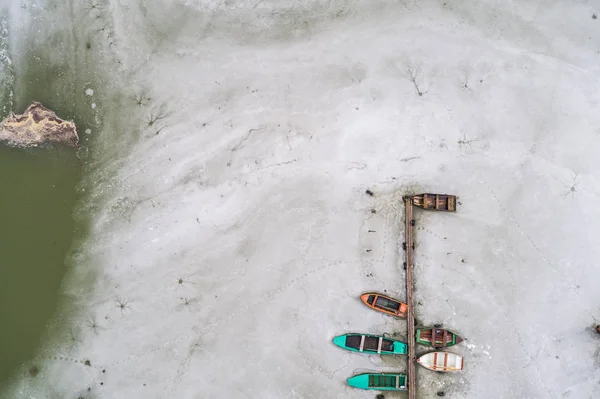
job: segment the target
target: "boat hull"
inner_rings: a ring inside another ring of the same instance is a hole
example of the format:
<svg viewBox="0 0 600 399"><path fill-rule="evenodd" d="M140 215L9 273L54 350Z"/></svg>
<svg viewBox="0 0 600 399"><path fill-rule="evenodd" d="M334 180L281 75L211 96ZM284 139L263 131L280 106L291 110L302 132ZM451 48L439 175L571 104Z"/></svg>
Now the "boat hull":
<svg viewBox="0 0 600 399"><path fill-rule="evenodd" d="M392 316L405 318L408 310L408 305L394 298L375 292L361 294L361 299L363 303L372 309Z"/></svg>
<svg viewBox="0 0 600 399"><path fill-rule="evenodd" d="M433 371L442 372L461 371L464 367L464 359L462 356L448 352L429 352L418 358L417 361L420 365Z"/></svg>
<svg viewBox="0 0 600 399"><path fill-rule="evenodd" d="M416 330L415 336L417 343L422 345L436 347L436 348L449 347L461 343L463 339L454 333L448 330L437 328L420 328Z"/></svg>
<svg viewBox="0 0 600 399"><path fill-rule="evenodd" d="M367 334L352 333L333 337L333 343L342 348L353 352L377 355L405 355L407 352L407 344L402 342L381 336Z"/></svg>
<svg viewBox="0 0 600 399"><path fill-rule="evenodd" d="M386 373L363 373L349 378L347 381L348 385L355 388L368 390L389 391L406 391L406 374Z"/></svg>
<svg viewBox="0 0 600 399"><path fill-rule="evenodd" d="M410 197L413 205L426 210L430 210L452 212L456 212L456 196L453 195L425 193L423 194L414 195Z"/></svg>

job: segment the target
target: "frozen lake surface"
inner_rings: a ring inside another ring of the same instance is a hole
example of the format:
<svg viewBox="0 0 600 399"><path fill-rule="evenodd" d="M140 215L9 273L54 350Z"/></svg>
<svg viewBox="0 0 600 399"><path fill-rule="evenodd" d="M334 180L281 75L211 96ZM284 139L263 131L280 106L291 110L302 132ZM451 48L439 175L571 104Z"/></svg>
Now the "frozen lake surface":
<svg viewBox="0 0 600 399"><path fill-rule="evenodd" d="M48 341L35 362L41 369L35 378L26 373L4 391L7 398L71 397L100 398L374 398L374 393L349 389L344 381L355 372L404 370L407 361L346 353L332 344L331 337L347 332L405 334L405 323L371 311L360 302L358 294L372 289L404 298L402 194L432 192L457 194L460 202L457 214L418 213L416 236L416 318L423 324L442 323L468 340L453 350L465 357L465 372L446 376L418 368L419 398L433 398L440 389L453 398L594 398L600 395L600 342L589 327L600 317L598 217L600 128L598 74L600 24L590 4L482 1L452 2L334 1L161 1L153 3L122 0L64 6L28 21L34 5L12 9L12 18L23 26L46 26L47 34L74 26L69 44L83 53L72 62L97 63L96 81L80 78L81 103L98 113L97 124L89 126L92 151L85 155L88 176L81 187L89 197L77 210L94 216L90 238L73 252L71 275L63 282L64 301L76 305L77 317L64 324L60 320L75 307L65 306L49 329L65 339Z"/></svg>

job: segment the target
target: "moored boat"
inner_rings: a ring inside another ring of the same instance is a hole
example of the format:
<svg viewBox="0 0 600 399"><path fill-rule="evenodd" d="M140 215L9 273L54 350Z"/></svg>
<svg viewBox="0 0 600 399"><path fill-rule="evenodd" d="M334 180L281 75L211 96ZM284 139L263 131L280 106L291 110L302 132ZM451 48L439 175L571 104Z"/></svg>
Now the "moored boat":
<svg viewBox="0 0 600 399"><path fill-rule="evenodd" d="M464 370L464 360L462 356L448 352L430 352L423 355L417 359L417 362L424 367L434 371L443 372Z"/></svg>
<svg viewBox="0 0 600 399"><path fill-rule="evenodd" d="M436 194L426 193L411 196L412 204L417 207L427 210L447 211L452 212L456 211L456 196L452 195L442 194Z"/></svg>
<svg viewBox="0 0 600 399"><path fill-rule="evenodd" d="M464 340L454 333L448 330L443 329L433 327L435 328L418 328L416 331L416 340L418 344L439 348L452 346L458 344Z"/></svg>
<svg viewBox="0 0 600 399"><path fill-rule="evenodd" d="M406 390L406 382L407 378L405 374L387 373L364 373L350 377L347 381L348 385L355 388L371 390L392 391L402 391Z"/></svg>
<svg viewBox="0 0 600 399"><path fill-rule="evenodd" d="M391 315L399 317L405 317L408 309L408 305L398 300L383 294L372 292L361 294L361 299L366 305L375 310Z"/></svg>
<svg viewBox="0 0 600 399"><path fill-rule="evenodd" d="M340 347L351 351L368 354L390 354L403 355L407 353L407 344L399 341L381 336L367 334L353 333L341 335L333 338L333 343Z"/></svg>

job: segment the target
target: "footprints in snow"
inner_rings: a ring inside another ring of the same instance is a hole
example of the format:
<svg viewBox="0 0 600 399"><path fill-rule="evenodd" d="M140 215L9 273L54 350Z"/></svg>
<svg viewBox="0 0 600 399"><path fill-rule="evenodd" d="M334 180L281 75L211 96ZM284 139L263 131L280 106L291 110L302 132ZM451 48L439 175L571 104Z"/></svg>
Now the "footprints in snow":
<svg viewBox="0 0 600 399"><path fill-rule="evenodd" d="M218 328L239 317L239 316L264 303L278 294L287 290L305 280L309 277L322 271L341 265L347 265L348 261L335 261L326 263L321 266L311 269L291 280L287 283L276 288L262 295L260 299L236 310L224 318L207 325L206 327L199 331L194 331L184 335L172 341L168 341L157 347L145 351L141 353L132 355L126 358L108 365L110 367L125 364L143 356L159 352L169 347L184 341L188 341L194 339L195 337L204 335Z"/></svg>

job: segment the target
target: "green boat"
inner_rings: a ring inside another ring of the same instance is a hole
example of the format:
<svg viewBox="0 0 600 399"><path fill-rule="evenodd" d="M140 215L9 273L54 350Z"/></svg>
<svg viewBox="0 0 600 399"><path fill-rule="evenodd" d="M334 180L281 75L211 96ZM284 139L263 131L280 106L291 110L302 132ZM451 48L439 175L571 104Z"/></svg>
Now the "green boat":
<svg viewBox="0 0 600 399"><path fill-rule="evenodd" d="M349 378L347 381L348 385L355 388L371 390L390 391L403 391L407 389L406 384L407 377L405 374L387 373L363 373Z"/></svg>
<svg viewBox="0 0 600 399"><path fill-rule="evenodd" d="M388 354L403 355L407 354L407 344L402 342L381 336L367 334L353 333L333 337L333 343L342 348L356 352L370 354Z"/></svg>
<svg viewBox="0 0 600 399"><path fill-rule="evenodd" d="M439 328L434 327L432 328L420 328L416 330L416 339L417 343L427 346L432 346L438 348L449 347L463 342L463 338L460 337L451 331Z"/></svg>

